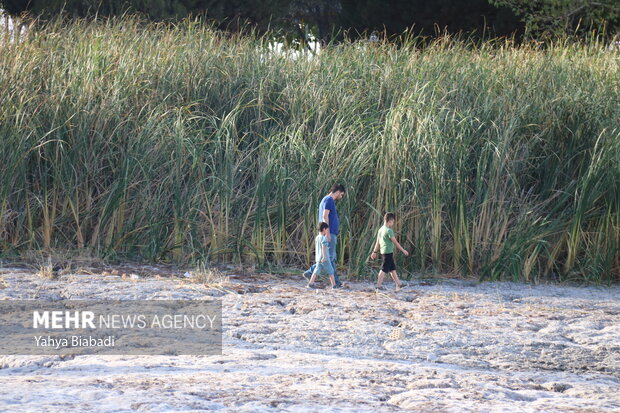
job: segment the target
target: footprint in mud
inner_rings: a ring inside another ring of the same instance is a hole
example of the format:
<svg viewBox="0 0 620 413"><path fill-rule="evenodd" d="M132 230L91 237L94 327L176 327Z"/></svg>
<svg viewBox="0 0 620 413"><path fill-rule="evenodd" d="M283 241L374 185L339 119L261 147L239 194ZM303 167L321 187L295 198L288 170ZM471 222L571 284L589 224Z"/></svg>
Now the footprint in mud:
<svg viewBox="0 0 620 413"><path fill-rule="evenodd" d="M564 331L566 327L566 323L565 323L561 321L552 321L547 324L548 325L543 325L543 328L539 329L537 333L544 334L548 334L553 335L562 334Z"/></svg>
<svg viewBox="0 0 620 413"><path fill-rule="evenodd" d="M506 390L502 392L509 400L518 401L532 402L536 400L536 398L514 391L510 390Z"/></svg>
<svg viewBox="0 0 620 413"><path fill-rule="evenodd" d="M455 380L435 379L422 379L424 380L419 380L409 384L407 387L409 389L415 389L419 390L426 389L439 389L456 388L460 388L460 386Z"/></svg>
<svg viewBox="0 0 620 413"><path fill-rule="evenodd" d="M568 384L563 383L559 383L553 382L555 383L547 383L543 385L543 389L544 388L549 391L562 393L571 388L572 386Z"/></svg>
<svg viewBox="0 0 620 413"><path fill-rule="evenodd" d="M269 353L254 353L248 357L247 356L247 360L265 360L276 359L277 355Z"/></svg>
<svg viewBox="0 0 620 413"><path fill-rule="evenodd" d="M260 293L265 291L269 288L263 287L259 287L247 285L234 285L230 287L227 288L234 291L241 295L245 294L249 294Z"/></svg>
<svg viewBox="0 0 620 413"><path fill-rule="evenodd" d="M513 328L518 331L521 330L525 330L533 332L538 332L545 326L544 324L528 323L517 323L513 325Z"/></svg>

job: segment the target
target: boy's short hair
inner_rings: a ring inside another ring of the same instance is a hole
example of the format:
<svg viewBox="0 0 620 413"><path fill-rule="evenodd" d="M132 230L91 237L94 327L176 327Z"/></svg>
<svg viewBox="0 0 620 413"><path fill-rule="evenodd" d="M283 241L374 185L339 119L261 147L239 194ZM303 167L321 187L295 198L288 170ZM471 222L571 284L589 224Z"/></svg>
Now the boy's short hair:
<svg viewBox="0 0 620 413"><path fill-rule="evenodd" d="M321 232L325 229L329 228L329 227L328 223L324 222L321 222L318 227L319 231L320 232Z"/></svg>
<svg viewBox="0 0 620 413"><path fill-rule="evenodd" d="M344 185L340 184L335 184L331 187L330 192L330 193L334 193L339 191L342 192L346 192L345 189Z"/></svg>
<svg viewBox="0 0 620 413"><path fill-rule="evenodd" d="M395 214L390 212L384 215L384 221L387 222L393 220L395 220Z"/></svg>

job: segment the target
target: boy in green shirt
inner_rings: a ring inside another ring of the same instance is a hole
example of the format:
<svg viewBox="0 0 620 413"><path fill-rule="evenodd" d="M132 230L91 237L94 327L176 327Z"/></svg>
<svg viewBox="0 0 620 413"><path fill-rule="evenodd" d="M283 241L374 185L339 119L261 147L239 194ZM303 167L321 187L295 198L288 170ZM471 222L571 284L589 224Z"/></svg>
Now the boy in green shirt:
<svg viewBox="0 0 620 413"><path fill-rule="evenodd" d="M391 213L386 213L384 217L384 225L379 229L376 242L371 255L371 259L375 260L379 249L383 257L383 264L378 276L377 289L382 289L382 283L386 273L390 273L395 283L395 291L400 291L401 283L397 277L396 268L393 255L395 246L406 256L410 255L399 243L396 239L392 228L395 222L395 214Z"/></svg>

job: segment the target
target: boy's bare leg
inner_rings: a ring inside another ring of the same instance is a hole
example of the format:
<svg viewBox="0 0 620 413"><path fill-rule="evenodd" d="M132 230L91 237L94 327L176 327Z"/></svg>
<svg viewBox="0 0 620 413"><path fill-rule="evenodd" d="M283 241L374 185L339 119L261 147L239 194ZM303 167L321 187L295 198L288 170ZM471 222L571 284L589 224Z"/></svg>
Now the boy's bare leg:
<svg viewBox="0 0 620 413"><path fill-rule="evenodd" d="M396 291L400 290L401 286L401 283L398 278L396 271L394 270L395 271L391 271L390 273L395 284L395 291Z"/></svg>
<svg viewBox="0 0 620 413"><path fill-rule="evenodd" d="M378 276L377 287L378 288L380 288L382 284L385 274L383 271L380 271Z"/></svg>
<svg viewBox="0 0 620 413"><path fill-rule="evenodd" d="M329 277L332 289L335 285L335 278L333 274L332 273Z"/></svg>
<svg viewBox="0 0 620 413"><path fill-rule="evenodd" d="M313 272L308 284L313 284L315 282L317 274L317 271L315 271ZM317 267L318 269L318 266Z"/></svg>

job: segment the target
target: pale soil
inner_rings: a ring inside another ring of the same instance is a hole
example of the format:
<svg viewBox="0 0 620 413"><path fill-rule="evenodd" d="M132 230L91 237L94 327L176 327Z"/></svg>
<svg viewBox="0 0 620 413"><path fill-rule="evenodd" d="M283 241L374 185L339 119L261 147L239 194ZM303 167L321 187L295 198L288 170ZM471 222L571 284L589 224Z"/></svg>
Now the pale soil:
<svg viewBox="0 0 620 413"><path fill-rule="evenodd" d="M0 356L0 412L40 412L219 411L232 412L289 411L328 412L348 411L517 412L620 412L620 287L592 287L582 288L551 285L532 286L507 283L476 283L469 281L410 282L400 293L388 291L376 294L369 282L354 282L348 290L308 290L300 276L232 276L224 287L210 288L184 280L180 274L131 279L100 272L67 274L52 282L24 269L6 268L0 270L0 299L198 299L216 297L223 301L224 348L222 356L82 356L62 358L55 356Z"/></svg>

